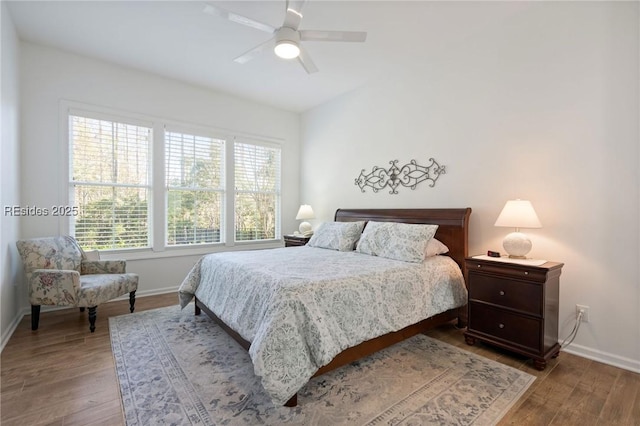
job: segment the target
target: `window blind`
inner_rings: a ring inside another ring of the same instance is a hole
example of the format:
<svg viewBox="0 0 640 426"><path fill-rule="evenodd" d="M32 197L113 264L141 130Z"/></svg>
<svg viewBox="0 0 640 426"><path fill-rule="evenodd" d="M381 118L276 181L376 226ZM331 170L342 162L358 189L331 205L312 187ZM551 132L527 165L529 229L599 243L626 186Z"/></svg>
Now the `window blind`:
<svg viewBox="0 0 640 426"><path fill-rule="evenodd" d="M77 210L77 215L72 222L72 232L82 247L89 249L106 249L150 247L148 211L150 162L150 152L152 133L152 128L119 122L74 115L69 115L70 146L70 199Z"/></svg>
<svg viewBox="0 0 640 426"><path fill-rule="evenodd" d="M167 195L167 246L177 245L215 243L223 241L224 237L223 233L225 184L224 173L224 139L165 130L165 168Z"/></svg>
<svg viewBox="0 0 640 426"><path fill-rule="evenodd" d="M279 234L280 179L281 175L281 152L280 148L244 142L235 142L234 147L235 210L235 241L243 241L273 239Z"/></svg>

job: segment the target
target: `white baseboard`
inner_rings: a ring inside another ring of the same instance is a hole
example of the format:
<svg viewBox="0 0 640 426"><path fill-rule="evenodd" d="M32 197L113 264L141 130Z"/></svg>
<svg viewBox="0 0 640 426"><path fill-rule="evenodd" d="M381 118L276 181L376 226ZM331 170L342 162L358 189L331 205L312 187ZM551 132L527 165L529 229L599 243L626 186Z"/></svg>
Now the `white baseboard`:
<svg viewBox="0 0 640 426"><path fill-rule="evenodd" d="M25 316L31 316L31 309L29 305L21 308L9 327L3 335L0 344L0 353L2 352L19 324ZM178 289L177 285L172 287L168 287L157 289L142 291L136 291L136 299L140 297L144 297L175 292L176 294L176 304L178 304ZM41 312L49 312L70 308L67 306L41 306ZM128 300L129 296L127 294L110 301L107 303L119 300Z"/></svg>
<svg viewBox="0 0 640 426"><path fill-rule="evenodd" d="M18 313L5 332L2 336L0 344L0 354L4 349L4 348L12 335L15 331L20 322L25 315L19 311Z"/></svg>
<svg viewBox="0 0 640 426"><path fill-rule="evenodd" d="M634 372L640 373L640 360L623 357L595 349L580 345L572 344L562 351L578 356L596 361Z"/></svg>

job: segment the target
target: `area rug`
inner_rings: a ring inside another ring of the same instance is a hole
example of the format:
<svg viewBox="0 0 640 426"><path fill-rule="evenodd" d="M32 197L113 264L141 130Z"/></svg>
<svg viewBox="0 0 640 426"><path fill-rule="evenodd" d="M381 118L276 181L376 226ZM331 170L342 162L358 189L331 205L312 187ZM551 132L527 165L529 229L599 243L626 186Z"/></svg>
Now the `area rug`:
<svg viewBox="0 0 640 426"><path fill-rule="evenodd" d="M191 305L182 311L177 306L114 317L109 320L112 346L127 425L311 425L472 425L494 425L509 409L535 380L534 376L422 335L418 335L361 360L311 380L298 394L298 407L290 408L273 405L254 373L248 353L244 350L205 314L195 316Z"/></svg>

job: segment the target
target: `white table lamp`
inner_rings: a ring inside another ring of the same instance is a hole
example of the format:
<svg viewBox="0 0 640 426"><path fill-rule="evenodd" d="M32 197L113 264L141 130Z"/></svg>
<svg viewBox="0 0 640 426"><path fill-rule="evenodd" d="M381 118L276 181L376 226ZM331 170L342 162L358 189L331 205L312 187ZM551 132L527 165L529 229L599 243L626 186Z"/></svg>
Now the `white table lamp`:
<svg viewBox="0 0 640 426"><path fill-rule="evenodd" d="M298 212L296 216L296 220L303 220L299 226L299 232L303 235L307 236L312 234L312 227L310 223L305 220L315 219L314 213L310 205L303 204L300 207Z"/></svg>
<svg viewBox="0 0 640 426"><path fill-rule="evenodd" d="M503 246L510 258L517 258L522 259L526 258L526 254L530 252L532 245L531 241L528 236L520 232L520 228L541 228L542 226L530 201L517 199L517 200L508 200L496 221L494 226L503 227L510 227L515 228L515 232L508 234L503 241Z"/></svg>

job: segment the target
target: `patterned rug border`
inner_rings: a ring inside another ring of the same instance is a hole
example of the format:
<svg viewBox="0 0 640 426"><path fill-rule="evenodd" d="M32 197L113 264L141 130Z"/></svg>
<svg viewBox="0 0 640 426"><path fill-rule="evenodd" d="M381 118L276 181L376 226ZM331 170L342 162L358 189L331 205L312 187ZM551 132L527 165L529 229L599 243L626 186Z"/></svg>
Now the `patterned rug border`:
<svg viewBox="0 0 640 426"><path fill-rule="evenodd" d="M156 424L157 419L144 418L136 407L133 380L127 369L127 360L123 350L123 341L118 334L124 325L134 323L139 326L138 331L143 328L154 344L161 345L160 364L162 365L162 373L167 373L174 391L176 386L182 388L175 392L178 394L178 410L186 414L187 422L173 422L171 414L178 416L175 419L179 421L180 415L172 411L161 424L218 424L214 419L217 419L200 399L203 395L192 384L165 337L166 331L157 324L164 318L175 316L178 322L196 322L203 318L214 328L220 328L205 315L197 317L193 314L193 304L181 311L177 305L109 318L111 345L126 425ZM496 397L486 405L484 410L477 413L471 422L461 423L475 425L496 424L519 400L535 380L536 377L525 372L421 334L366 358L367 359L393 349L396 346L409 343L416 338L424 338L449 351L460 352L472 360L479 361L487 366L500 370L510 370L519 375L517 385L521 387L514 391L515 381L510 387L501 393L511 392L503 398ZM397 424L416 414L421 404L424 405L424 398L435 398L426 394L433 394L439 391L433 391L439 384L438 382L452 380L448 370L440 373L413 389L406 396L399 396L396 402L376 414L375 411L366 416L369 420L363 423L369 425ZM270 421L263 418L261 422L264 424L282 423L285 419L276 412L295 414L305 411L305 402L309 405L313 402L309 398L298 399L300 404L297 408L271 407L276 417ZM446 390L451 383L439 383ZM223 424L242 424L235 421ZM221 335L231 339L220 329ZM247 353L237 345L241 352ZM350 368L349 365L339 370ZM294 418L290 419L297 424Z"/></svg>

